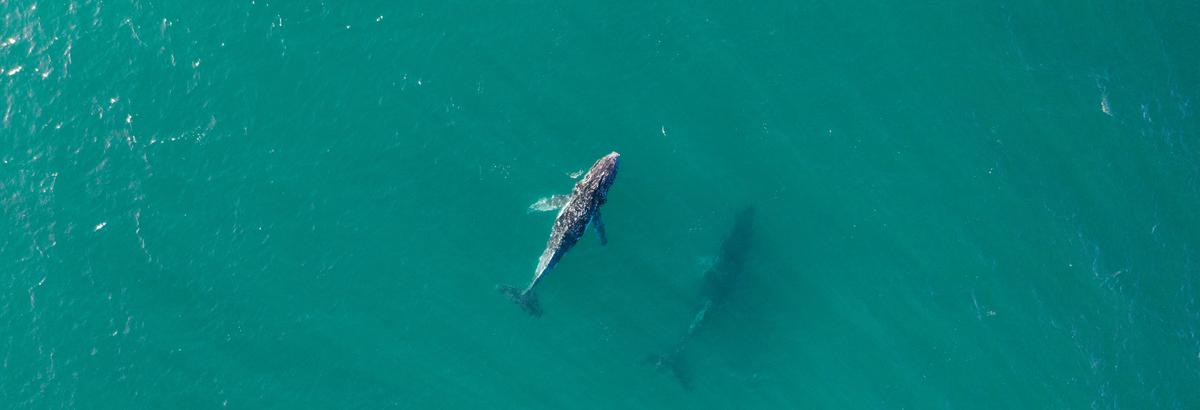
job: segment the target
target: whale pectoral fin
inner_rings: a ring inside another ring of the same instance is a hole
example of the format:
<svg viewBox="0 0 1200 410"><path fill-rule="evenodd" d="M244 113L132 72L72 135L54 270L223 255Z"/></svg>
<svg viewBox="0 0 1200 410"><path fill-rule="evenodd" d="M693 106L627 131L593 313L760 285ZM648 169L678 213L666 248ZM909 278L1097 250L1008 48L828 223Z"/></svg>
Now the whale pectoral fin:
<svg viewBox="0 0 1200 410"><path fill-rule="evenodd" d="M531 213L537 211L553 211L561 208L570 200L570 195L554 195L549 197L545 197L540 199L528 207L528 212Z"/></svg>
<svg viewBox="0 0 1200 410"><path fill-rule="evenodd" d="M597 235L600 241L601 245L607 245L607 239L605 230L604 225L602 221L600 212L598 209L593 215L590 224Z"/></svg>

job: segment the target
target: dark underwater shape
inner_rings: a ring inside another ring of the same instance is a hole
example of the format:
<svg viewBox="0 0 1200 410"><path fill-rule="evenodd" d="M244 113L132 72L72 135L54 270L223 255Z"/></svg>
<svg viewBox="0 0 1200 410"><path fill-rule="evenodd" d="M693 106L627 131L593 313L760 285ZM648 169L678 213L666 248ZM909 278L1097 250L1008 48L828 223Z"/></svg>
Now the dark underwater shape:
<svg viewBox="0 0 1200 410"><path fill-rule="evenodd" d="M542 311L533 292L535 286L583 236L589 223L600 238L601 245L608 243L600 213L600 207L607 202L607 193L615 179L619 164L620 154L614 151L595 162L584 176L576 183L571 194L562 205L553 225L551 234L531 282L523 291L508 285L498 285L497 289L532 316L537 317L541 315Z"/></svg>
<svg viewBox="0 0 1200 410"><path fill-rule="evenodd" d="M657 369L668 369L683 388L690 390L693 381L683 354L687 344L705 319L712 308L722 306L738 279L743 275L745 263L752 239L753 220L755 211L753 206L748 206L737 214L733 227L722 243L721 251L716 262L704 275L701 294L701 302L686 331L679 341L664 353L648 356L643 362L653 365Z"/></svg>

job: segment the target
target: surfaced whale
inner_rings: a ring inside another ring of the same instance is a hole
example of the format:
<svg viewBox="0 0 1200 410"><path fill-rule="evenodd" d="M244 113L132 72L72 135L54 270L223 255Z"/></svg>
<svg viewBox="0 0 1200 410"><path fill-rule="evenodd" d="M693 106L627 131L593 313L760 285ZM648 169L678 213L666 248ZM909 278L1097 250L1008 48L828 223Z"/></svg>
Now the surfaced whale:
<svg viewBox="0 0 1200 410"><path fill-rule="evenodd" d="M601 218L600 207L606 202L608 191L616 177L620 155L615 151L596 161L587 172L575 185L571 194L540 201L530 208L536 210L547 210L560 209L553 225L550 237L540 258L531 283L524 289L506 285L497 286L498 290L520 306L532 316L540 316L542 312L533 289L545 275L555 267L565 253L569 251L585 233L587 225L591 225L597 234L602 245L607 243L603 222Z"/></svg>

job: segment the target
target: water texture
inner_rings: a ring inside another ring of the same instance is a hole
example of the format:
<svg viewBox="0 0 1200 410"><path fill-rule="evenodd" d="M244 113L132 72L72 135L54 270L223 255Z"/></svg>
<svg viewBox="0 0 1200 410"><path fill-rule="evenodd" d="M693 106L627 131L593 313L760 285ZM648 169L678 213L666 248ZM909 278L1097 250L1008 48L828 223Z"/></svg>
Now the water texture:
<svg viewBox="0 0 1200 410"><path fill-rule="evenodd" d="M873 1L609 2L0 0L0 408L598 409L623 408L1200 408L1200 40L1200 4L1194 1L938 2ZM621 170L603 209L609 244L586 236L538 288L543 317L532 319L494 290L495 284L527 284L548 235L554 214L527 211L537 199L570 192L573 175L614 149L622 154ZM749 205L757 210L741 273L690 332L736 212ZM642 359L670 348L686 334L691 390Z"/></svg>

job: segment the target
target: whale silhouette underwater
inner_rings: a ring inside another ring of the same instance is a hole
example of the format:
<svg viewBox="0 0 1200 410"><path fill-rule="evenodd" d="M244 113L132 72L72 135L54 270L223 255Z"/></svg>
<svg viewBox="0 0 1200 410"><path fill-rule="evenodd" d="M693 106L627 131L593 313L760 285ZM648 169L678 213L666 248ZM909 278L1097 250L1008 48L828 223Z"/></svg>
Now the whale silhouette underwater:
<svg viewBox="0 0 1200 410"><path fill-rule="evenodd" d="M737 281L743 276L751 245L753 224L755 209L751 206L743 209L736 215L733 227L722 243L717 261L704 273L700 299L696 311L688 327L679 340L663 353L649 356L643 361L657 369L669 370L683 388L690 390L692 381L690 370L684 357L685 350L698 329L702 326L712 310L721 307L726 301Z"/></svg>

